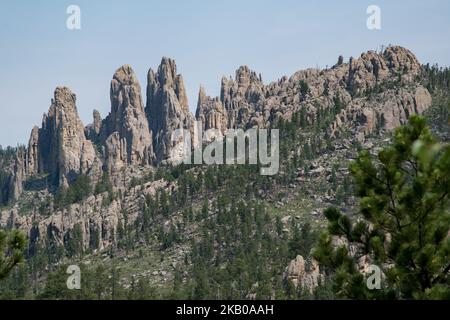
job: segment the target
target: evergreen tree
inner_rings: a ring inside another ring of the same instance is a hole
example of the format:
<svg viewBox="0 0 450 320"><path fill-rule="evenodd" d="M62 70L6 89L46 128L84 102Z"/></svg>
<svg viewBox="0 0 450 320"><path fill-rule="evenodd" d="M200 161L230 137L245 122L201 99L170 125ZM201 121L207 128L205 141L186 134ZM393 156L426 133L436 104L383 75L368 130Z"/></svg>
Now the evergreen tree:
<svg viewBox="0 0 450 320"><path fill-rule="evenodd" d="M301 227L295 226L294 229L293 235L288 244L289 248L290 256L291 259L294 259L297 255L301 255L305 258L309 256L314 244L316 240L316 232L311 231L311 226L309 222L305 222Z"/></svg>
<svg viewBox="0 0 450 320"><path fill-rule="evenodd" d="M352 219L335 208L326 209L325 214L329 221L328 232L323 234L315 251L315 257L324 267L333 272L335 292L340 296L352 298L393 298L410 299L439 298L450 299L450 236L450 211L449 204L450 182L450 146L437 143L430 133L422 117L412 116L409 123L395 131L393 145L387 147L378 154L378 162L366 151L362 151L350 169L355 181L360 202L358 219ZM381 290L369 290L366 284L366 276L359 271L356 261L363 256L369 257L370 261L381 269L384 276ZM356 248L356 252L350 256L348 246L342 244L336 248L332 245L332 236L341 237Z"/></svg>
<svg viewBox="0 0 450 320"><path fill-rule="evenodd" d="M299 84L299 87L301 99L304 99L305 97L310 91L308 84L303 80L300 80L298 86Z"/></svg>
<svg viewBox="0 0 450 320"><path fill-rule="evenodd" d="M104 172L101 179L97 184L95 188L95 195L105 192L111 193L113 189L113 185L112 184L108 173L106 172Z"/></svg>
<svg viewBox="0 0 450 320"><path fill-rule="evenodd" d="M93 287L95 295L97 300L101 300L105 293L108 279L106 275L106 271L105 267L101 264L99 264L96 268L94 272L94 282Z"/></svg>
<svg viewBox="0 0 450 320"><path fill-rule="evenodd" d="M4 279L14 267L18 264L23 261L23 252L25 248L26 244L26 240L24 234L17 230L13 230L8 232L0 230L0 280Z"/></svg>

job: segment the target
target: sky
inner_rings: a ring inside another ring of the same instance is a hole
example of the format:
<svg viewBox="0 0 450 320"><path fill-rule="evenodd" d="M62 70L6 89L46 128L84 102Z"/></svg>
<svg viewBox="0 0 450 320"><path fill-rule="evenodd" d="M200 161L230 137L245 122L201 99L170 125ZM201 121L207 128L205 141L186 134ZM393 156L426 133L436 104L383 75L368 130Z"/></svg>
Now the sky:
<svg viewBox="0 0 450 320"><path fill-rule="evenodd" d="M0 0L0 146L26 144L33 125L41 125L42 115L48 111L55 88L60 85L68 86L77 96L77 108L84 125L92 122L92 111L97 108L104 118L110 110L109 86L115 70L124 64L130 64L138 76L145 102L146 76L149 68L157 69L163 55L175 59L179 73L183 74L191 111L195 112L199 87L203 85L210 96L219 95L221 76L233 76L238 66L245 65L262 74L263 81L268 83L307 67L324 67L333 65L342 54L346 62L350 56L359 56L363 51L379 49L383 45L396 44L406 47L415 53L420 62L450 66L450 1L440 0L417 1L413 0L383 1L373 0L333 1L265 0L166 0L162 1L136 0L121 1L115 0ZM369 5L378 5L381 15L381 30L369 30L365 24L369 16L366 11ZM70 15L66 11L70 5L78 5L81 11L81 30L69 30L65 24Z"/></svg>

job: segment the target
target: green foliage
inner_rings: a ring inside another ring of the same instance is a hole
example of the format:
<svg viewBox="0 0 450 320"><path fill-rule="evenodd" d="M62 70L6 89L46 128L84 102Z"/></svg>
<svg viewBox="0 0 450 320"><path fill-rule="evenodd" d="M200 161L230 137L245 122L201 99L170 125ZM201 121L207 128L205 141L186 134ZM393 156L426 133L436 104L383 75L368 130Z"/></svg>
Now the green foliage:
<svg viewBox="0 0 450 320"><path fill-rule="evenodd" d="M439 67L438 65L432 65L428 64L424 66L424 75L422 80L428 89L431 93L435 93L437 91L443 91L450 92L450 68L446 67L446 68Z"/></svg>
<svg viewBox="0 0 450 320"><path fill-rule="evenodd" d="M0 168L0 206L5 205L8 203L9 199L9 190L10 174Z"/></svg>
<svg viewBox="0 0 450 320"><path fill-rule="evenodd" d="M169 248L173 245L178 242L180 242L181 235L179 231L175 226L171 226L170 230L166 233L161 227L158 237L162 244L162 249L165 250Z"/></svg>
<svg viewBox="0 0 450 320"><path fill-rule="evenodd" d="M333 274L336 293L341 297L356 298L399 298L403 299L450 298L450 239L448 235L450 230L450 211L449 204L450 182L450 146L437 143L430 133L422 117L412 116L409 123L395 131L393 144L379 152L376 162L367 151L362 151L350 169L355 181L359 198L359 217L355 220L333 208L326 210L325 215L329 222L328 233L322 235L314 255L322 265L328 267ZM372 262L380 267L385 277L382 290L369 290L366 285L365 276L357 269L357 259L363 256L368 256ZM342 237L357 248L357 253L350 255L347 246L332 247L332 236Z"/></svg>
<svg viewBox="0 0 450 320"><path fill-rule="evenodd" d="M162 294L158 295L157 290L149 285L148 277L132 277L128 285L124 286L122 282L123 278L123 271L116 267L108 268L101 264L98 265L94 268L90 268L86 265L79 263L81 279L81 286L79 290L68 290L66 283L69 275L66 273L67 265L62 265L56 270L47 274L47 278L44 286L37 296L38 299L47 300L122 300L126 299L135 300L153 299L162 298Z"/></svg>
<svg viewBox="0 0 450 320"><path fill-rule="evenodd" d="M29 269L23 262L11 270L7 277L0 281L0 300L26 299L32 298L32 288L29 282L30 280L28 276Z"/></svg>
<svg viewBox="0 0 450 320"><path fill-rule="evenodd" d="M65 247L69 256L72 257L77 256L81 256L83 253L83 238L82 229L81 225L78 223L76 224L75 224L73 229L69 231L66 235L65 243Z"/></svg>
<svg viewBox="0 0 450 320"><path fill-rule="evenodd" d="M91 181L89 176L82 174L77 176L76 180L70 184L68 188L60 188L54 198L54 203L56 208L62 208L67 205L79 202L85 199L92 194L92 186Z"/></svg>
<svg viewBox="0 0 450 320"><path fill-rule="evenodd" d="M104 172L101 179L96 185L94 190L94 194L97 195L105 193L107 193L107 195L103 197L102 202L102 207L106 207L109 206L112 201L117 197L117 193L113 191L113 186L110 179L108 172Z"/></svg>
<svg viewBox="0 0 450 320"><path fill-rule="evenodd" d="M67 288L67 280L69 276L66 272L68 265L61 265L56 271L47 274L47 279L44 286L37 296L38 299L43 300L89 300L100 299L104 297L104 290L106 290L107 277L105 273L105 270L101 265L94 270L90 270L84 265L80 263L80 289L76 289L72 290ZM102 293L98 291L102 289Z"/></svg>
<svg viewBox="0 0 450 320"><path fill-rule="evenodd" d="M14 230L7 232L3 230L0 230L0 280L4 279L14 267L18 264L23 261L23 252L25 248L26 242L25 235L21 232L17 230Z"/></svg>
<svg viewBox="0 0 450 320"><path fill-rule="evenodd" d="M308 85L305 81L301 80L300 80L298 85L299 87L300 94L302 99L310 92L310 89Z"/></svg>
<svg viewBox="0 0 450 320"><path fill-rule="evenodd" d="M149 285L149 278L130 275L129 270L102 266L92 269L85 268L82 273L90 281L81 292L69 292L65 287L66 271L57 271L47 278L44 291L37 285L32 289L41 293L38 297L49 299L140 299L155 298L186 299L190 298L207 299L245 299L249 293L255 293L258 299L292 299L348 297L375 297L361 288L364 284L364 277L358 274L354 260L346 250L338 250L332 247L330 234L320 237L322 258L326 263L326 280L311 294L295 289L291 283L283 282L283 274L288 263L299 254L307 258L318 235L305 223L289 226L289 232L279 216L270 216L263 204L268 193L278 195L280 199L287 193L285 187L297 178L299 169L310 170L310 161L327 151L330 144L320 133L323 127L327 127L344 106L338 94L334 98L334 108L325 108L318 103L309 109L303 108L293 114L292 121L281 121L273 125L281 130L280 174L271 177L261 176L257 165L220 166L193 166L161 167L143 179L136 179L131 184L140 184L144 181L163 179L176 182L177 188L170 191L162 189L137 201L137 219L128 221L129 213L124 209L116 230L117 240L110 249L110 256L113 260L117 252L127 254L132 250L161 250L161 262L173 252L190 245L186 239L190 237L192 252L184 253L184 266L177 265L173 273L173 287L162 293ZM84 254L83 249L81 226L78 225L65 236L65 247L50 238L45 248L32 248L36 253L30 263L30 270L23 270L36 279L48 274L47 267L58 265L69 258L78 259ZM326 211L330 221L338 222L329 228L334 232L352 236L363 233L367 224L356 224L338 211ZM60 207L89 195L92 191L84 193L78 189L88 180L81 176L80 181L73 182L69 188L58 193ZM350 192L349 181L342 181L337 167L331 172L331 186L338 191L336 197L342 200ZM104 197L104 206L108 205L113 194L109 177L105 173L94 189L95 194L108 193L108 197ZM11 288L18 288L17 297L24 297L22 277L16 268L17 275L11 276ZM380 236L367 244L377 256L383 257L383 243ZM91 229L90 249L97 249L101 230ZM442 296L442 285L429 292L429 297ZM341 268L337 271L332 267L336 265ZM165 286L172 287L169 281Z"/></svg>
<svg viewBox="0 0 450 320"><path fill-rule="evenodd" d="M5 164L10 163L15 157L19 148L23 148L23 146L20 146L16 148L14 147L7 146L5 150L0 144L0 162L2 165Z"/></svg>
<svg viewBox="0 0 450 320"><path fill-rule="evenodd" d="M101 179L97 184L95 187L95 191L94 192L96 195L99 194L106 192L111 193L113 190L113 186L110 180L109 174L106 172L104 172Z"/></svg>
<svg viewBox="0 0 450 320"><path fill-rule="evenodd" d="M317 236L316 232L312 230L310 223L306 222L301 227L297 226L294 227L293 235L288 244L289 250L290 258L294 259L297 255L301 255L304 257L310 256L311 249L312 249L317 239Z"/></svg>
<svg viewBox="0 0 450 320"><path fill-rule="evenodd" d="M228 195L222 195L209 206L205 201L199 214L206 220L204 226L200 229L201 239L192 243L192 253L185 263L192 264L191 273L193 278L184 285L178 285L180 293L188 293L188 298L197 299L245 299L250 294L256 294L257 299L271 299L274 293L279 300L288 297L289 285L282 281L282 275L286 266L292 258L301 253L307 258L316 237L306 222L289 236L284 231L280 219L273 219L267 212L265 207L254 201L233 201ZM297 294L290 298L299 298Z"/></svg>

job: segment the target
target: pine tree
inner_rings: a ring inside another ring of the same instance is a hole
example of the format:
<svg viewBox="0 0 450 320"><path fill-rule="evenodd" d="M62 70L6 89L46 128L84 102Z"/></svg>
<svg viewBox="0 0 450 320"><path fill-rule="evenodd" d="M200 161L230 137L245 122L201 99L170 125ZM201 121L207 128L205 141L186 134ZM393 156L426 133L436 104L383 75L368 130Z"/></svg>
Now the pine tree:
<svg viewBox="0 0 450 320"><path fill-rule="evenodd" d="M13 230L8 232L0 230L0 280L4 279L14 267L18 264L23 261L23 252L25 248L26 244L26 240L24 234L17 230Z"/></svg>
<svg viewBox="0 0 450 320"><path fill-rule="evenodd" d="M111 193L113 190L113 186L110 179L109 174L106 172L104 172L101 179L97 184L95 187L95 195L105 192Z"/></svg>
<svg viewBox="0 0 450 320"><path fill-rule="evenodd" d="M378 161L374 160L367 151L362 151L350 168L356 184L357 193L360 198L358 219L351 219L335 208L326 209L325 214L329 221L328 232L322 235L314 254L317 260L334 274L334 289L338 296L353 298L450 299L450 209L449 204L450 182L450 146L437 143L430 133L422 117L412 116L409 123L395 131L393 145L384 148L378 155ZM381 290L369 290L366 284L366 276L359 271L357 265L358 257L367 256L371 262L380 268L384 276ZM356 248L356 253L349 254L349 246L343 245L334 248L332 237L339 237Z"/></svg>
<svg viewBox="0 0 450 320"><path fill-rule="evenodd" d="M101 264L99 264L96 268L94 272L94 277L93 290L95 294L97 300L101 300L103 296L105 293L108 279L107 279L105 267Z"/></svg>
<svg viewBox="0 0 450 320"><path fill-rule="evenodd" d="M307 110L306 112L305 107L302 107L300 110L299 118L300 126L301 128L305 128L307 125Z"/></svg>
<svg viewBox="0 0 450 320"><path fill-rule="evenodd" d="M303 101L305 97L310 91L308 84L303 80L300 80L298 85L299 85L300 96Z"/></svg>

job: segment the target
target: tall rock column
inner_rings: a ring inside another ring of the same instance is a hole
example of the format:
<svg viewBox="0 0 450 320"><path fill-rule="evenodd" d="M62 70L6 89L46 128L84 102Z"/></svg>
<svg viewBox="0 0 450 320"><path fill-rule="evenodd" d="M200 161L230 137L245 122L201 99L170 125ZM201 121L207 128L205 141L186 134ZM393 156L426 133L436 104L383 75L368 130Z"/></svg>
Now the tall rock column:
<svg viewBox="0 0 450 320"><path fill-rule="evenodd" d="M200 87L198 102L196 113L196 117L197 121L201 122L202 128L206 133L211 132L211 136L207 135L207 140L223 137L227 130L228 126L228 116L227 112L222 103L218 97L212 98L206 95L204 88Z"/></svg>
<svg viewBox="0 0 450 320"><path fill-rule="evenodd" d="M107 125L102 125L102 134L106 142L106 165L110 171L114 171L114 168L119 161L125 161L125 164L140 165L147 165L152 163L154 157L153 153L152 138L152 134L149 128L141 95L141 88L134 72L129 65L124 65L116 71L111 82L110 96L111 100L111 112L103 123ZM126 159L122 159L124 150L126 153ZM116 158L111 155L122 155ZM121 152L117 153L120 148ZM126 146L126 150L122 149Z"/></svg>
<svg viewBox="0 0 450 320"><path fill-rule="evenodd" d="M39 129L36 125L32 130L29 141L28 145L27 156L27 161L25 165L26 167L26 174L30 176L37 174L39 169Z"/></svg>
<svg viewBox="0 0 450 320"><path fill-rule="evenodd" d="M66 87L57 87L55 91L51 106L48 113L44 115L41 129L33 128L29 143L26 170L27 175L32 175L38 173L48 173L53 176L55 184L66 187L75 179L78 174L84 174L93 176L94 178L98 176L100 171L101 165L100 161L96 155L93 145L85 136L83 123L81 121L77 112L76 103L76 96Z"/></svg>
<svg viewBox="0 0 450 320"><path fill-rule="evenodd" d="M174 154L175 147L179 141L172 141L172 135L175 129L186 129L193 134L194 118L190 112L185 88L182 76L177 74L175 61L168 58L163 58L156 74L152 69L149 70L148 75L146 112L153 135L154 149L157 161L158 162L170 159L173 160L182 156L182 154Z"/></svg>

